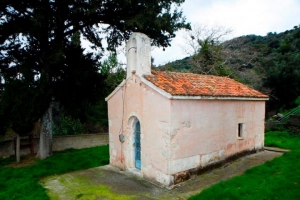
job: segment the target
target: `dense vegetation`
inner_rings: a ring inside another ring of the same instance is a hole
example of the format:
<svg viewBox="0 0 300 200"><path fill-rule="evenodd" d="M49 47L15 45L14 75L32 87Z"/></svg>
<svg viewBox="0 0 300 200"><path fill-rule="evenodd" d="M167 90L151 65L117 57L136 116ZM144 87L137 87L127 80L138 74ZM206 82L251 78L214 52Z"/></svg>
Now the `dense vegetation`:
<svg viewBox="0 0 300 200"><path fill-rule="evenodd" d="M277 111L282 108L286 109L295 106L295 100L300 94L300 27L296 26L291 30L288 30L282 33L269 33L265 36L250 35L238 37L228 41L223 42L221 45L221 58L223 65L218 67L221 69L226 69L226 73L222 72L217 74L231 77L269 95L271 100L268 103L268 109ZM198 54L176 61L168 63L164 66L160 66L159 69L178 71L193 71L193 59L201 53L199 50ZM205 60L211 61L210 58Z"/></svg>
<svg viewBox="0 0 300 200"><path fill-rule="evenodd" d="M86 169L94 167L101 166L105 165L109 163L109 153L108 146L101 146L99 147L95 147L84 149L77 150L71 149L59 152L55 152L53 156L48 158L44 160L35 160L35 164L28 166L14 168L10 166L4 166L13 161L9 158L4 159L0 157L0 199L4 200L13 199L29 199L27 200L36 199L49 199L46 193L46 191L39 182L41 178L48 176L57 174L61 174L72 171Z"/></svg>
<svg viewBox="0 0 300 200"><path fill-rule="evenodd" d="M160 0L150 1L146 0L134 1L113 0L109 1L97 0L90 1L86 0L40 0L36 1L24 0L1 0L0 5L0 120L0 135L5 133L8 128L12 128L18 135L27 135L33 127L34 123L40 118L42 139L38 155L41 158L51 155L52 115L53 105L56 101L63 108L65 116L70 116L81 121L86 121L98 113L90 113L93 108L101 106L105 109L102 102L108 91L107 80L109 74L105 72L105 68L99 60L106 51L114 51L128 39L132 32L142 32L148 35L152 40L152 45L162 47L170 46L171 39L175 37L176 30L191 28L189 23L185 22L185 18L178 8L185 0ZM92 43L91 47L95 52L85 52L80 43L80 37ZM104 46L105 40L108 46L105 50Z"/></svg>
<svg viewBox="0 0 300 200"><path fill-rule="evenodd" d="M268 146L278 147L290 149L291 151L284 154L284 155L266 163L260 166L255 167L248 170L242 175L231 179L227 181L223 181L205 190L201 193L190 198L190 200L203 199L270 199L300 199L300 164L299 160L300 154L300 149L299 145L300 141L300 132L290 131L292 130L279 129L281 130L268 131L265 136L265 145Z"/></svg>

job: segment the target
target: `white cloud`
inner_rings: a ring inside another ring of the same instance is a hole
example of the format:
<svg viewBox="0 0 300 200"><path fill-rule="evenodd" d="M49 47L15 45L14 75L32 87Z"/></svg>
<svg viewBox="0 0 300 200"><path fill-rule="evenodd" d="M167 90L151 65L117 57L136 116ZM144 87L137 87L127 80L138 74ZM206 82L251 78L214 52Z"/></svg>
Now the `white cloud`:
<svg viewBox="0 0 300 200"><path fill-rule="evenodd" d="M233 29L233 37L251 34L261 35L265 35L269 32L282 32L286 30L292 29L294 25L299 25L300 13L300 0L222 0L188 0L182 5L183 13L187 18L188 22L209 25L221 25ZM156 49L151 53L155 60L155 64L164 64L168 62L183 58L187 56L182 51L181 45L183 41L179 33L176 38L172 41L172 46L167 48L165 52L160 49Z"/></svg>

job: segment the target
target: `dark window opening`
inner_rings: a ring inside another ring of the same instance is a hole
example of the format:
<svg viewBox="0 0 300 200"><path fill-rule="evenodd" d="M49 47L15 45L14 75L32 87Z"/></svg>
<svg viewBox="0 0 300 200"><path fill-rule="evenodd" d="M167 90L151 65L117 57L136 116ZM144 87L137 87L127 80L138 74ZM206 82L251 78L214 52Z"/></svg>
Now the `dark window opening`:
<svg viewBox="0 0 300 200"><path fill-rule="evenodd" d="M243 123L239 123L238 126L238 138L243 138L244 134L244 124Z"/></svg>

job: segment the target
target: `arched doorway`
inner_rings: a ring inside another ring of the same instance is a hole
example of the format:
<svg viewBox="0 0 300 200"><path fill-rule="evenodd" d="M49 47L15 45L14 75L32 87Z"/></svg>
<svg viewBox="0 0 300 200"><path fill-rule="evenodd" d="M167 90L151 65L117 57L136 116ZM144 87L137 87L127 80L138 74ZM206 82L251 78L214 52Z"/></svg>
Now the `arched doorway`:
<svg viewBox="0 0 300 200"><path fill-rule="evenodd" d="M140 123L138 120L135 124L134 129L134 149L135 163L135 167L140 170L141 168L141 143L140 136L141 134Z"/></svg>

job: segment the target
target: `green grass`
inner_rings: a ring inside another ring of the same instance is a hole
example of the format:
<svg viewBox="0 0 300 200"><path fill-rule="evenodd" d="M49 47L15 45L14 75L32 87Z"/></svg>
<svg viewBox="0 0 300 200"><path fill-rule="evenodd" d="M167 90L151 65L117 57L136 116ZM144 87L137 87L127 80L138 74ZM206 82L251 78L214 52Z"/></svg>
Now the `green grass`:
<svg viewBox="0 0 300 200"><path fill-rule="evenodd" d="M16 160L14 157L4 158L0 157L0 167L3 166L8 165L12 163Z"/></svg>
<svg viewBox="0 0 300 200"><path fill-rule="evenodd" d="M191 197L190 200L201 199L255 199L300 199L300 134L287 131L282 129L279 131L270 131L265 134L265 145L268 146L278 147L290 149L291 151L264 164L248 170L242 175L231 179L227 181L222 181L203 191L199 194Z"/></svg>
<svg viewBox="0 0 300 200"><path fill-rule="evenodd" d="M102 146L98 147L95 147L77 150L71 149L59 152L54 153L54 155L46 159L42 160L37 160L36 164L30 166L17 168L7 167L3 166L12 162L11 158L5 159L0 159L0 200L21 199L27 200L38 199L40 200L45 199L49 199L44 188L39 184L39 180L44 177L56 174L60 174L72 171L86 169L99 166L105 165L109 163L109 153L108 146Z"/></svg>
<svg viewBox="0 0 300 200"><path fill-rule="evenodd" d="M243 175L233 178L227 181L222 181L205 190L201 193L188 199L268 199L300 199L300 134L296 132L290 132L283 128L279 128L275 131L268 131L265 136L265 145L290 149L291 151L260 166L258 166L246 171ZM54 153L54 155L44 160L38 160L36 164L26 167L19 168L5 167L4 166L14 161L12 158L0 159L0 200L13 199L49 199L44 188L39 184L39 180L44 177L56 174L61 174L72 171L85 169L108 164L109 158L108 146L102 146L78 150L72 149Z"/></svg>

